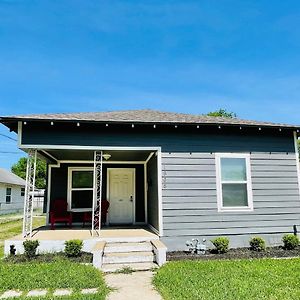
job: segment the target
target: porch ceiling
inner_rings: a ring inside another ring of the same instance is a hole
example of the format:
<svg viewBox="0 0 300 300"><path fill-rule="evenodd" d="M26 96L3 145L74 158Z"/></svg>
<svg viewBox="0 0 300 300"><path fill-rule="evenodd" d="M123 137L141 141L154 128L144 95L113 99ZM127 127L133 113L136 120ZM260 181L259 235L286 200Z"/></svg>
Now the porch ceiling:
<svg viewBox="0 0 300 300"><path fill-rule="evenodd" d="M90 150L49 150L45 149L46 152L58 160L69 161L75 160L90 161L94 161L94 151ZM104 150L103 153L112 155L108 162L113 161L145 161L148 157L152 151L128 150L124 151L116 150Z"/></svg>

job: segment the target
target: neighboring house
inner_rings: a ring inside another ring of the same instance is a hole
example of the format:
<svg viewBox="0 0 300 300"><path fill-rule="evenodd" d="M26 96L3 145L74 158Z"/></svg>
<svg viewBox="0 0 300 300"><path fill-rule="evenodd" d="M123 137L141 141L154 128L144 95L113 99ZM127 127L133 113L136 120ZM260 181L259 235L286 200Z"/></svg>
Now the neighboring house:
<svg viewBox="0 0 300 300"><path fill-rule="evenodd" d="M94 151L101 151L104 156L101 181L102 197L110 202L107 220L107 226L122 225L140 227L148 226L166 245L169 251L185 249L185 241L194 238L205 238L209 240L218 236L228 236L232 247L248 246L249 237L260 235L271 245L279 244L284 233L293 232L293 225L299 226L300 220L299 176L299 164L296 143L298 135L298 127L290 125L273 123L175 113L168 113L150 110L123 111L87 113L27 115L2 117L0 121L11 130L18 133L20 150L34 149L48 161L47 208L48 216L54 200L58 198L66 198L74 217L74 222L79 222L83 212L91 211L94 191Z"/></svg>
<svg viewBox="0 0 300 300"><path fill-rule="evenodd" d="M12 213L23 212L24 199L25 189L25 180L14 174L4 169L0 168L0 215Z"/></svg>

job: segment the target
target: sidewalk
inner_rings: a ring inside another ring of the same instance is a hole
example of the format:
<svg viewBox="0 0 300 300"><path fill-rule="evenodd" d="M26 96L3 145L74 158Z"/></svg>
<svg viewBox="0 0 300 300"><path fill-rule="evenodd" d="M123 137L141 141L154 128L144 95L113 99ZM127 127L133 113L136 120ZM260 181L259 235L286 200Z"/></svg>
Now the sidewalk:
<svg viewBox="0 0 300 300"><path fill-rule="evenodd" d="M134 272L130 274L118 274L114 273L105 275L105 279L108 286L114 289L108 296L107 300L122 300L126 299L135 300L162 300L162 299L158 292L153 288L152 283L153 272L149 271L144 271L142 272Z"/></svg>

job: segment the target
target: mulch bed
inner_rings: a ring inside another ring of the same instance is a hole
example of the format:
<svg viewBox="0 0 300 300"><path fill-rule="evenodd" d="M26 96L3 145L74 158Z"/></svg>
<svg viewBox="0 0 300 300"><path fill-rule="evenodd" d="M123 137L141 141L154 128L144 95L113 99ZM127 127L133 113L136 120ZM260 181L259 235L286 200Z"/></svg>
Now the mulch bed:
<svg viewBox="0 0 300 300"><path fill-rule="evenodd" d="M29 258L23 254L19 255L12 256L8 256L4 258L3 259L4 262L13 263L37 262L51 262L55 261L59 259L66 259L74 262L83 263L92 263L93 258L93 254L91 253L84 252L78 257L67 257L64 252L59 252L57 253L56 253L39 254L32 258Z"/></svg>
<svg viewBox="0 0 300 300"><path fill-rule="evenodd" d="M296 257L300 257L300 246L293 250L286 250L281 247L271 247L266 249L266 251L260 252L253 251L248 248L244 248L230 249L227 253L223 254L217 254L212 251L207 251L206 254L190 254L192 253L182 251L170 252L167 253L167 261L182 260L205 260L228 259L241 259L264 258L281 258Z"/></svg>

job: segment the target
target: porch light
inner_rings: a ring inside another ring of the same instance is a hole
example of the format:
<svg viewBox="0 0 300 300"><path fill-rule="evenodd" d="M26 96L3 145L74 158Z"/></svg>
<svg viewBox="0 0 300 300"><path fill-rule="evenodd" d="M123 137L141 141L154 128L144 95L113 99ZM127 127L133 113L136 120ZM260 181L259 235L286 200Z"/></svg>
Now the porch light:
<svg viewBox="0 0 300 300"><path fill-rule="evenodd" d="M106 160L110 159L111 157L111 155L107 153L103 154L102 157Z"/></svg>

